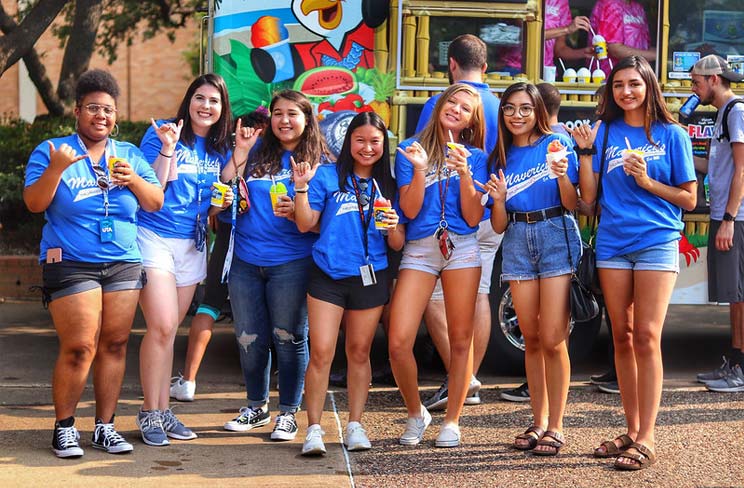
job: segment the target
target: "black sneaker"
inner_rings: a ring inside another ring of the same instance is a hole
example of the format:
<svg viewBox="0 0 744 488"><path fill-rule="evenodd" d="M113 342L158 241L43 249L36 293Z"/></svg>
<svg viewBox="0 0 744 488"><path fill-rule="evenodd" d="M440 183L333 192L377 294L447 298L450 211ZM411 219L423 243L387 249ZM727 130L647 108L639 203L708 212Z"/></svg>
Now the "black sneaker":
<svg viewBox="0 0 744 488"><path fill-rule="evenodd" d="M113 454L128 453L133 451L133 446L124 439L114 428L113 419L111 423L103 423L101 419L95 419L95 428L92 440L92 447L106 451Z"/></svg>
<svg viewBox="0 0 744 488"><path fill-rule="evenodd" d="M56 422L53 435L52 449L56 456L60 458L75 458L83 456L84 452L80 447L78 443L80 436L77 430L74 426L74 418L71 417L60 422Z"/></svg>
<svg viewBox="0 0 744 488"><path fill-rule="evenodd" d="M597 385L605 383L616 382L617 380L616 372L613 370L609 370L602 374L591 375L589 379L591 383Z"/></svg>
<svg viewBox="0 0 744 488"><path fill-rule="evenodd" d="M298 430L294 413L290 412L283 412L275 417L275 425L271 435L271 439L285 441L294 440Z"/></svg>
<svg viewBox="0 0 744 488"><path fill-rule="evenodd" d="M427 410L432 411L443 410L446 406L448 398L448 384L446 379L445 381L440 387L433 395L423 402L423 405Z"/></svg>
<svg viewBox="0 0 744 488"><path fill-rule="evenodd" d="M513 389L503 390L500 394L500 398L503 400L515 402L530 402L530 396L528 386L526 382L518 387Z"/></svg>
<svg viewBox="0 0 744 488"><path fill-rule="evenodd" d="M244 407L240 409L240 414L234 419L225 423L223 428L226 430L240 432L248 431L254 428L266 425L270 422L270 415L267 406L265 411L263 408Z"/></svg>
<svg viewBox="0 0 744 488"><path fill-rule="evenodd" d="M617 381L612 381L614 382L602 383L597 385L598 389L603 392L607 393L616 394L620 394L619 385Z"/></svg>

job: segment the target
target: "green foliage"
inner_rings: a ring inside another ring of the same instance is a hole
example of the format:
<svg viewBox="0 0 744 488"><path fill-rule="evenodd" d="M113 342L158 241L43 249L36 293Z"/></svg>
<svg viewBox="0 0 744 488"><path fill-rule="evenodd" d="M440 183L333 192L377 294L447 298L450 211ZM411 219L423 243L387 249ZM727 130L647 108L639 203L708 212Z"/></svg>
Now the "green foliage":
<svg viewBox="0 0 744 488"><path fill-rule="evenodd" d="M39 144L48 139L72 134L75 130L75 119L71 117L39 117L35 122L30 124L21 120L4 121L0 128L0 222L3 226L0 232L0 253L37 252L38 245L44 220L42 215L32 215L26 208L22 198L25 166L30 154ZM130 142L138 146L150 122L140 122L120 121L117 140Z"/></svg>

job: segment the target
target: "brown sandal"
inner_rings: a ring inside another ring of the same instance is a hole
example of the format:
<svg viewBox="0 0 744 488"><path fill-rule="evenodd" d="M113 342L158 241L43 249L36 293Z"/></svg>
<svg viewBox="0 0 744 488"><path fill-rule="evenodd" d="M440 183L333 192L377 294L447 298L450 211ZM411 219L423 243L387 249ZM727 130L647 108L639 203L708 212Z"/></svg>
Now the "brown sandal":
<svg viewBox="0 0 744 488"><path fill-rule="evenodd" d="M515 449L522 450L526 451L534 449L537 445L539 440L545 435L545 430L538 426L534 425L526 430L523 434L516 436L515 441L513 445ZM525 445L517 444L516 440L526 440L529 442Z"/></svg>
<svg viewBox="0 0 744 488"><path fill-rule="evenodd" d="M605 458L616 457L630 447L634 442L628 435L624 434L612 440L607 440L601 443L599 447L594 449L593 453L594 457L601 458ZM620 447L614 442L619 439L621 442Z"/></svg>
<svg viewBox="0 0 744 488"><path fill-rule="evenodd" d="M622 470L641 470L655 463L657 458L655 454L648 448L644 445L638 443L634 443L629 446L628 450L634 449L637 453L625 451L618 456L614 463L615 469ZM623 463L618 461L623 458L635 461L632 463Z"/></svg>
<svg viewBox="0 0 744 488"><path fill-rule="evenodd" d="M554 456L558 454L560 450L565 444L564 436L560 432L552 431L546 431L544 434L542 439L538 441L536 446L547 446L552 449L546 450L532 450L532 454L540 456Z"/></svg>

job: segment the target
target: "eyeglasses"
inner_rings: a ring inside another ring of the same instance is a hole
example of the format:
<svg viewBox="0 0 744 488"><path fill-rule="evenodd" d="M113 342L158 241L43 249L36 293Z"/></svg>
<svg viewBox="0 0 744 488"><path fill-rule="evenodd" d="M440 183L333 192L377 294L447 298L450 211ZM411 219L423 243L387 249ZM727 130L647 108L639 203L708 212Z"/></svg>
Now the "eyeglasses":
<svg viewBox="0 0 744 488"><path fill-rule="evenodd" d="M109 118L113 116L117 111L115 108L108 105L99 104L95 103L90 103L83 106L89 115L94 116L98 114L102 111L105 117Z"/></svg>
<svg viewBox="0 0 744 488"><path fill-rule="evenodd" d="M99 165L94 165L92 166L96 179L96 183L100 189L104 190L108 190L110 185L108 177L103 167Z"/></svg>
<svg viewBox="0 0 744 488"><path fill-rule="evenodd" d="M359 202L363 207L368 205L370 200L369 196L366 192L369 184L367 180L360 178L358 181L360 193Z"/></svg>
<svg viewBox="0 0 744 488"><path fill-rule="evenodd" d="M530 105L521 105L517 108L515 105L509 104L505 104L501 106L503 112L505 116L512 117L518 112L521 117L527 117L531 115L534 111L534 107Z"/></svg>

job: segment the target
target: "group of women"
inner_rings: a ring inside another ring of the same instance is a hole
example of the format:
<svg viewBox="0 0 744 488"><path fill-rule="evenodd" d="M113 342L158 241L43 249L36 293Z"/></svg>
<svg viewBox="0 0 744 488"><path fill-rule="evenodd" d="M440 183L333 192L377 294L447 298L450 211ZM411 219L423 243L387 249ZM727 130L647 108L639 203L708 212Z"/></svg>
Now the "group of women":
<svg viewBox="0 0 744 488"><path fill-rule="evenodd" d="M225 267L248 403L224 429L242 432L270 424L269 387L272 350L278 367L279 402L271 439L294 440L298 429L296 418L304 391L308 427L301 453L312 456L326 453L320 421L339 330L344 323L348 369L349 417L343 440L349 451L371 448L362 420L371 374L368 353L385 304L390 301L389 353L392 369L407 410L407 422L399 440L404 445L420 444L432 419L420 400L413 346L420 321L438 276L442 282L451 350L447 411L436 438L436 447L460 446L459 420L472 372L473 318L481 266L476 231L488 205L493 230L504 233L502 279L509 281L526 348L525 359L534 423L514 440L514 447L544 456L556 455L564 445L563 422L571 373L567 349L570 276L582 253L578 227L571 213L580 199L602 210L595 249L606 302L613 325L618 375L628 431L594 449L596 457L615 457L616 469L640 469L655 461L654 428L662 384L660 333L676 275L682 209L694 208L696 191L690 141L666 109L653 71L643 58L633 56L619 62L607 80L609 93L599 108L599 122L573 130L573 139L551 132L544 103L534 85L517 82L504 92L498 115L498 145L490 156L483 151L484 115L479 94L466 84L453 84L441 95L424 130L399 145L392 175L387 130L379 116L369 111L353 117L335 162L324 144L309 100L291 89L276 93L269 106L269 125L263 129L236 124L234 147L230 145L231 113L224 83L216 74L199 77L189 88L175 120L154 122L139 149L110 139L116 116L116 83L105 72L87 72L77 85L78 134L39 145L28 163L25 198L30 209L48 214L42 245L44 288L61 345L53 383L56 419L53 447L59 457L82 456L73 415L92 362L97 404L93 446L119 453L133 449L112 427L127 339L138 297L148 326L140 353L144 403L137 417L144 442L153 446L197 436L168 409L169 381L175 332L206 269L203 238L207 213L231 214L232 229ZM209 206L210 186L219 180L244 185L244 203L228 191L222 206ZM399 270L389 268L386 249L404 249ZM123 158L111 171L105 168L111 153ZM563 150L557 158L547 156L556 146Z"/></svg>

